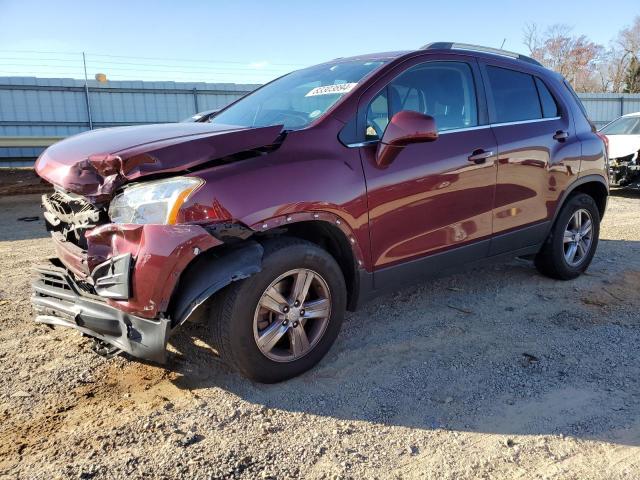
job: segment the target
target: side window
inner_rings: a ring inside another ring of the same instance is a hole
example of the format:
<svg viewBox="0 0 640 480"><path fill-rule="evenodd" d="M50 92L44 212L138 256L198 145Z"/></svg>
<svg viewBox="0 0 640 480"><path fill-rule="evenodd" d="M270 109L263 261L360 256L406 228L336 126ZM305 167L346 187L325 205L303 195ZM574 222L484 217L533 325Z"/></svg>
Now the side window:
<svg viewBox="0 0 640 480"><path fill-rule="evenodd" d="M367 110L366 131L366 140L376 140L382 137L382 135L389 121L389 114L387 96L387 89L385 88L371 101Z"/></svg>
<svg viewBox="0 0 640 480"><path fill-rule="evenodd" d="M430 62L410 68L395 79L370 103L367 112L367 139L376 139L380 137L389 120L390 116L402 110L410 110L433 116L439 131L478 126L477 104L473 76L470 66L461 62ZM387 103L386 117L382 115L384 108L376 103L383 101Z"/></svg>
<svg viewBox="0 0 640 480"><path fill-rule="evenodd" d="M536 77L535 81L538 91L540 97L540 101L544 118L551 118L555 117L559 115L558 107L556 102L554 98L544 83L540 79Z"/></svg>
<svg viewBox="0 0 640 480"><path fill-rule="evenodd" d="M542 118L542 112L534 77L528 74L498 67L488 66L487 70L490 86L493 96L496 113L495 123L503 123L538 119Z"/></svg>

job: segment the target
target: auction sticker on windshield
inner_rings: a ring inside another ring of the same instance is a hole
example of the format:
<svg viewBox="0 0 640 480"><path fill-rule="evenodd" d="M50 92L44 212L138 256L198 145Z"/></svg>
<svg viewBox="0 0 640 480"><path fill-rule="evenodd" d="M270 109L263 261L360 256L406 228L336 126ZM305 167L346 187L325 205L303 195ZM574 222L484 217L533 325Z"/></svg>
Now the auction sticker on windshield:
<svg viewBox="0 0 640 480"><path fill-rule="evenodd" d="M305 95L306 97L323 95L334 94L341 94L350 92L358 83L345 83L341 84L323 86L314 88Z"/></svg>

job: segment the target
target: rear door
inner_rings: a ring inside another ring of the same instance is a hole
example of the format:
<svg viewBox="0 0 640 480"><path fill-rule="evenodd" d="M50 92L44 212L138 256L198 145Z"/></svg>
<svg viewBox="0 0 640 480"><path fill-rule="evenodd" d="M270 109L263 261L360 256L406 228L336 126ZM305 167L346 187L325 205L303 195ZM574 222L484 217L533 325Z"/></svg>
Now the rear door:
<svg viewBox="0 0 640 480"><path fill-rule="evenodd" d="M558 100L560 96L553 93L552 88L533 70L515 70L512 63L481 60L481 67L486 86L490 120L498 145L497 177L493 223L494 236L489 254L497 254L538 244L544 241L560 195L580 169L580 143L576 136L569 109Z"/></svg>

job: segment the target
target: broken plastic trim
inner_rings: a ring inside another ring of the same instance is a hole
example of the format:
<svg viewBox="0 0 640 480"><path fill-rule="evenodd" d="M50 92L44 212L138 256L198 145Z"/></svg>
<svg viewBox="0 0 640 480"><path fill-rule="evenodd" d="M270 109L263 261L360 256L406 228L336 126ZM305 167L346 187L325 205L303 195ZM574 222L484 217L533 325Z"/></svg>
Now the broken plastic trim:
<svg viewBox="0 0 640 480"><path fill-rule="evenodd" d="M113 257L95 267L91 275L96 293L102 297L118 300L125 300L130 298L131 294L130 274L132 263L132 257L131 253L128 253Z"/></svg>
<svg viewBox="0 0 640 480"><path fill-rule="evenodd" d="M172 323L173 329L186 321L196 309L215 293L231 283L248 277L261 271L263 251L262 245L252 240L248 240L240 244L230 246L221 256L213 257L204 255L183 274L176 290L180 294L172 301L171 312Z"/></svg>
<svg viewBox="0 0 640 480"><path fill-rule="evenodd" d="M209 233L219 240L227 244L248 239L254 232L254 231L242 224L229 222L222 222L208 225L204 227Z"/></svg>

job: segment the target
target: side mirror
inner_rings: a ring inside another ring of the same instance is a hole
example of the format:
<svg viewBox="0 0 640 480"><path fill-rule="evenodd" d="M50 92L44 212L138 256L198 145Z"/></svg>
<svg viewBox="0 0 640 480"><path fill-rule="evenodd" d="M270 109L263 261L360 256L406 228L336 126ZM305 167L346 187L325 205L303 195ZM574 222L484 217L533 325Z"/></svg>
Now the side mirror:
<svg viewBox="0 0 640 480"><path fill-rule="evenodd" d="M384 132L376 153L376 162L379 168L385 168L393 162L401 150L409 144L435 141L438 137L435 119L431 116L417 112L408 110L404 110L394 114Z"/></svg>

